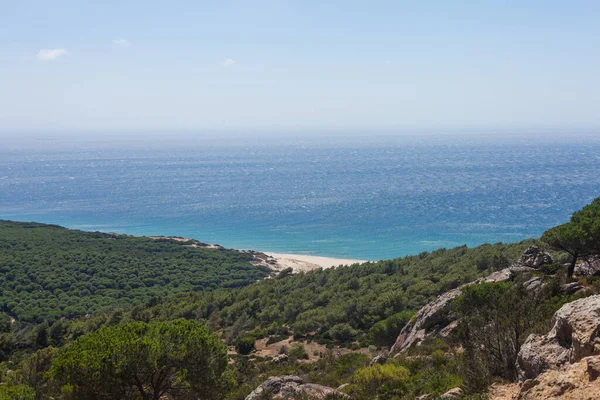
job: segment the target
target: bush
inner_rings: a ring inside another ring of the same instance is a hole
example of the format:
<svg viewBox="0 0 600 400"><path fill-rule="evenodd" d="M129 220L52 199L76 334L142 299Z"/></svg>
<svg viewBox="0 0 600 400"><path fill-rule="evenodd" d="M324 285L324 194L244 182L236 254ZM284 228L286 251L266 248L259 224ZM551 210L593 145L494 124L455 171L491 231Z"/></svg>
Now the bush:
<svg viewBox="0 0 600 400"><path fill-rule="evenodd" d="M3 313L0 313L0 332L10 332L11 328L10 317L7 315Z"/></svg>
<svg viewBox="0 0 600 400"><path fill-rule="evenodd" d="M36 398L34 390L30 387L21 385L17 386L4 385L0 385L0 400L35 400Z"/></svg>
<svg viewBox="0 0 600 400"><path fill-rule="evenodd" d="M460 323L452 333L463 348L465 388L468 392L475 393L484 391L494 378L500 378L511 381L517 379L516 358L521 346L530 333L546 332L553 313L563 304L574 297L560 294L558 279L553 279L538 290L527 290L523 285L521 280L511 283L482 283L465 287L460 295L452 304L452 309Z"/></svg>
<svg viewBox="0 0 600 400"><path fill-rule="evenodd" d="M553 275L566 272L567 268L563 265L558 263L554 263L552 264L545 264L540 267L541 272L542 272L547 275Z"/></svg>
<svg viewBox="0 0 600 400"><path fill-rule="evenodd" d="M371 327L369 334L373 343L378 346L391 346L395 341L402 328L406 325L412 316L412 313L405 311L395 314L384 320L378 322Z"/></svg>
<svg viewBox="0 0 600 400"><path fill-rule="evenodd" d="M352 378L350 392L358 397L373 398L392 398L395 396L400 396L407 390L406 381L410 375L408 368L391 363L382 364L377 364L359 369L355 372Z"/></svg>
<svg viewBox="0 0 600 400"><path fill-rule="evenodd" d="M245 336L238 339L235 344L235 348L238 353L243 355L247 355L251 353L255 348L255 338L252 336Z"/></svg>
<svg viewBox="0 0 600 400"><path fill-rule="evenodd" d="M189 393L202 393L205 399L222 398L221 394L225 383L224 373L227 366L227 349L219 337L197 322L184 320L176 320L171 322L149 323L138 322L104 328L92 333L81 337L61 350L48 373L61 387L64 394L73 399L123 398L157 398L156 393L180 396Z"/></svg>
<svg viewBox="0 0 600 400"><path fill-rule="evenodd" d="M330 336L335 340L341 343L345 343L351 341L358 333L358 331L352 328L349 324L345 323L341 323L333 326L329 331Z"/></svg>
<svg viewBox="0 0 600 400"><path fill-rule="evenodd" d="M307 353L303 344L301 343L294 343L289 350L289 356L290 356L296 359L308 359L309 357L308 353Z"/></svg>

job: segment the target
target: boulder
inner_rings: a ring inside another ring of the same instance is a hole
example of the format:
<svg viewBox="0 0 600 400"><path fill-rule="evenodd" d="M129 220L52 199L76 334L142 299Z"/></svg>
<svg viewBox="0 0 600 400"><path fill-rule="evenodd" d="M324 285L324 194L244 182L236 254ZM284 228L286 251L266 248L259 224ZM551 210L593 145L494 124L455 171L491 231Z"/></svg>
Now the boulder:
<svg viewBox="0 0 600 400"><path fill-rule="evenodd" d="M461 294L461 288L457 288L444 293L420 309L407 325L404 326L391 349L390 354L400 353L406 351L411 347L419 344L426 338L437 334L451 323L450 315L450 304Z"/></svg>
<svg viewBox="0 0 600 400"><path fill-rule="evenodd" d="M281 354L276 356L270 361L273 363L280 363L288 361L289 357L287 354Z"/></svg>
<svg viewBox="0 0 600 400"><path fill-rule="evenodd" d="M539 277L534 277L524 282L523 285L528 291L533 290L539 287L543 284L543 278Z"/></svg>
<svg viewBox="0 0 600 400"><path fill-rule="evenodd" d="M371 359L369 366L371 366L377 364L385 364L387 361L387 356L383 354L380 354Z"/></svg>
<svg viewBox="0 0 600 400"><path fill-rule="evenodd" d="M553 316L553 327L547 335L539 335L533 334L528 337L519 352L517 359L517 367L520 380L534 378L547 369L560 369L585 357L600 353L600 295L596 295L577 300L562 306Z"/></svg>
<svg viewBox="0 0 600 400"><path fill-rule="evenodd" d="M297 376L289 375L288 376L274 377L270 377L247 396L244 400L258 400L262 398L270 396L274 396L280 393L282 387L286 386L299 385L303 383L303 379Z"/></svg>
<svg viewBox="0 0 600 400"><path fill-rule="evenodd" d="M440 399L458 399L462 397L463 396L463 392L461 388L457 387L452 389L451 389L440 396Z"/></svg>
<svg viewBox="0 0 600 400"><path fill-rule="evenodd" d="M552 256L548 253L544 251L538 246L531 246L526 249L518 260L512 265L515 266L527 267L531 268L538 269L543 265L548 264L552 264L553 260Z"/></svg>
<svg viewBox="0 0 600 400"><path fill-rule="evenodd" d="M596 380L600 374L600 357L596 357L592 356L591 357L587 357L582 360L586 362L586 372L589 376L589 380L592 381Z"/></svg>
<svg viewBox="0 0 600 400"><path fill-rule="evenodd" d="M600 380L592 379L589 370L589 365L594 365L594 371L600 361L600 357L594 356L566 366L560 370L549 370L542 373L534 379L526 380L521 386L517 399L522 400L553 399L587 399L591 400L600 398Z"/></svg>
<svg viewBox="0 0 600 400"><path fill-rule="evenodd" d="M351 384L348 383L345 383L341 385L335 390L342 391Z"/></svg>
<svg viewBox="0 0 600 400"><path fill-rule="evenodd" d="M569 295L573 294L582 289L583 289L583 286L577 282L571 282L561 285L561 288L560 286L561 291L568 295Z"/></svg>
<svg viewBox="0 0 600 400"><path fill-rule="evenodd" d="M587 276L587 277L600 275L600 256L596 255L597 256L592 256L588 258L582 263L577 264L575 267L574 273L579 276Z"/></svg>
<svg viewBox="0 0 600 400"><path fill-rule="evenodd" d="M270 377L247 396L244 400L260 400L266 398L271 398L289 400L297 398L299 396L307 396L314 399L324 399L328 396L332 396L348 397L336 389L320 385L308 383L304 383L302 378L288 374L288 376Z"/></svg>

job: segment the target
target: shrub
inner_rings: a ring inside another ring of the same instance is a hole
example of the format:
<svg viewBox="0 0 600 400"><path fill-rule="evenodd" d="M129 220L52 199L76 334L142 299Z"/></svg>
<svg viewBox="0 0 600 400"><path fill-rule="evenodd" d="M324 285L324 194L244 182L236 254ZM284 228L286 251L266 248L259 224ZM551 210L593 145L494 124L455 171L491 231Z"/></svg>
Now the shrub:
<svg viewBox="0 0 600 400"><path fill-rule="evenodd" d="M372 398L378 397L381 398L390 398L401 395L407 390L406 381L410 375L409 371L405 367L390 363L385 364L377 364L359 369L352 375L350 393L359 397Z"/></svg>
<svg viewBox="0 0 600 400"><path fill-rule="evenodd" d="M235 346L236 350L239 354L246 355L250 354L255 348L255 338L252 336L245 336L240 338L236 340Z"/></svg>
<svg viewBox="0 0 600 400"><path fill-rule="evenodd" d="M330 336L335 340L342 343L348 342L352 340L358 333L358 331L352 328L349 324L345 323L341 323L333 326L329 331Z"/></svg>
<svg viewBox="0 0 600 400"><path fill-rule="evenodd" d="M224 381L224 373L227 366L227 349L219 337L197 322L184 320L176 320L171 322L151 323L147 324L139 322L103 328L95 332L81 337L61 350L48 375L58 382L67 398L79 399L124 398L158 398L156 393L186 397L192 393L202 393L205 399L221 398Z"/></svg>
<svg viewBox="0 0 600 400"><path fill-rule="evenodd" d="M297 359L307 359L309 358L308 354L305 349L304 345L301 343L294 343L289 350L289 355Z"/></svg>
<svg viewBox="0 0 600 400"><path fill-rule="evenodd" d="M6 385L0 385L0 400L35 400L36 398L35 393L33 389L27 386L20 385L16 386Z"/></svg>
<svg viewBox="0 0 600 400"><path fill-rule="evenodd" d="M554 264L545 264L540 267L540 269L544 274L549 275L553 275L566 271L566 269L562 264L556 263L552 263Z"/></svg>
<svg viewBox="0 0 600 400"><path fill-rule="evenodd" d="M373 343L378 346L391 346L395 341L402 328L406 325L412 316L412 313L404 311L395 314L384 320L378 322L372 326L369 332Z"/></svg>

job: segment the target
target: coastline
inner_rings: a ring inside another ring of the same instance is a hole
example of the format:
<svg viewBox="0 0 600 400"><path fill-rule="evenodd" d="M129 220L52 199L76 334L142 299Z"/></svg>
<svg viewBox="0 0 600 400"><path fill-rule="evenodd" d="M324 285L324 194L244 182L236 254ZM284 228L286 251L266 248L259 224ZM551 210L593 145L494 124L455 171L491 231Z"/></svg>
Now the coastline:
<svg viewBox="0 0 600 400"><path fill-rule="evenodd" d="M366 260L337 258L318 256L267 252L259 253L255 253L255 258L260 260L260 264L265 265L276 271L280 271L291 267L294 273L300 272L304 272L322 268L325 269L344 265L361 264L369 261ZM262 258L261 255L267 256Z"/></svg>
<svg viewBox="0 0 600 400"><path fill-rule="evenodd" d="M251 253L254 257L252 264L265 266L274 271L281 271L292 267L294 273L301 272L305 272L321 268L325 269L344 265L360 264L368 262L367 260L340 258L310 255L306 255L286 253L265 252L250 250L243 250L235 249L239 251ZM225 248L217 244L206 244L194 239L175 236L143 236L155 240L172 240L180 242L190 242L187 246L193 247L222 249Z"/></svg>

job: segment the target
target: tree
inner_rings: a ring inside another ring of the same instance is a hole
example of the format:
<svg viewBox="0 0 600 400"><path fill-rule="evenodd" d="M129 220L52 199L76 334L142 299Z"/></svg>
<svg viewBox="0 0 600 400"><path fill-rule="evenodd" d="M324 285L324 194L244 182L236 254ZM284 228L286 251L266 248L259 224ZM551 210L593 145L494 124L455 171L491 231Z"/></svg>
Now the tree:
<svg viewBox="0 0 600 400"><path fill-rule="evenodd" d="M393 344L401 330L408 322L412 316L412 312L404 311L395 314L384 320L378 322L371 327L369 333L373 342L378 346L390 346Z"/></svg>
<svg viewBox="0 0 600 400"><path fill-rule="evenodd" d="M37 331L35 339L34 344L37 349L40 349L48 346L48 324L44 321L37 329Z"/></svg>
<svg viewBox="0 0 600 400"><path fill-rule="evenodd" d="M516 379L516 360L521 346L529 334L547 331L551 316L561 304L557 303L555 297L558 291L557 281L545 285L539 290L527 290L522 280L513 283L503 282L474 284L464 287L459 297L452 303L451 308L459 323L453 334L463 349L465 389L472 392L484 391L496 376L510 381Z"/></svg>
<svg viewBox="0 0 600 400"><path fill-rule="evenodd" d="M240 338L236 340L235 346L236 350L239 354L246 355L250 354L255 348L255 338L252 336L245 336Z"/></svg>
<svg viewBox="0 0 600 400"><path fill-rule="evenodd" d="M600 198L597 198L590 204L586 206L581 210L573 214L569 222L565 224L549 229L542 235L541 240L549 244L552 248L567 252L571 257L571 262L568 269L567 277L572 277L576 263L578 259L587 256L600 253Z"/></svg>
<svg viewBox="0 0 600 400"><path fill-rule="evenodd" d="M25 386L0 385L0 400L35 400L35 395L33 389L29 387Z"/></svg>
<svg viewBox="0 0 600 400"><path fill-rule="evenodd" d="M577 225L581 231L582 236L581 239L583 246L588 254L600 254L600 196L590 204L586 206L581 210L573 214L570 222Z"/></svg>
<svg viewBox="0 0 600 400"><path fill-rule="evenodd" d="M220 394L224 384L223 373L227 366L227 349L218 336L198 322L186 320L176 320L171 322L149 323L137 322L103 328L95 332L81 337L63 349L51 367L50 376L59 382L66 397L75 399L134 398L157 400L166 394L175 399L214 399Z"/></svg>
<svg viewBox="0 0 600 400"><path fill-rule="evenodd" d="M48 397L48 393L51 389L51 383L46 375L58 353L58 349L54 347L45 347L26 358L20 363L14 377L15 383L33 389L35 393L35 399L40 400Z"/></svg>
<svg viewBox="0 0 600 400"><path fill-rule="evenodd" d="M550 229L542 235L541 240L545 242L553 248L559 250L567 252L571 257L571 261L567 273L568 277L572 277L576 263L580 256L583 256L583 252L585 251L581 232L578 226L570 222Z"/></svg>

